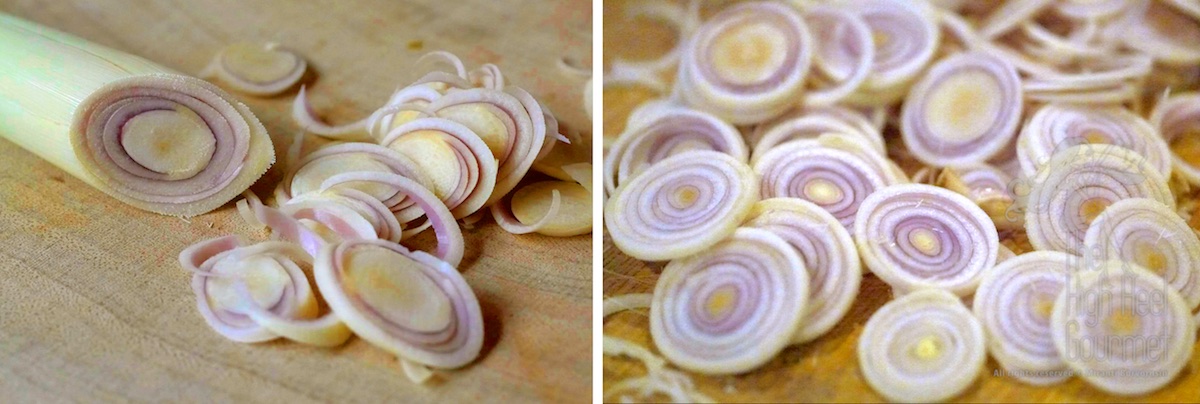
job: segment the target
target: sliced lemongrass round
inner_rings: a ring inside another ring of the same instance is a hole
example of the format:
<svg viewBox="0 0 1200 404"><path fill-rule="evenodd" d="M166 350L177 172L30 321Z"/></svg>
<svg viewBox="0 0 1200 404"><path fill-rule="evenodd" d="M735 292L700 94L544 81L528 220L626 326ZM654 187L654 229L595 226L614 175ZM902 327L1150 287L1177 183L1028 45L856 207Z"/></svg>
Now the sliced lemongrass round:
<svg viewBox="0 0 1200 404"><path fill-rule="evenodd" d="M999 246L999 236L991 220L984 211L964 196L942 188L920 184L902 184L881 189L866 197L859 207L853 230L855 241L862 259L872 272L891 286L899 295L923 288L942 289L964 297L973 293L984 273L995 264Z"/></svg>
<svg viewBox="0 0 1200 404"><path fill-rule="evenodd" d="M339 188L321 192L312 192L290 200L280 206L280 211L296 219L307 219L316 221L328 228L335 228L339 226L347 226L355 229L352 233L363 234L373 234L381 239L399 242L403 231L402 227L392 212L376 198L363 192L348 188Z"/></svg>
<svg viewBox="0 0 1200 404"><path fill-rule="evenodd" d="M863 85L863 89L878 92L888 89L898 90L897 96L903 96L906 86L932 59L940 39L940 32L932 6L925 2L914 2L894 0L870 0L855 2L854 10L871 28L875 51L875 56L871 74Z"/></svg>
<svg viewBox="0 0 1200 404"><path fill-rule="evenodd" d="M989 352L1012 376L1023 382L1035 385L1049 385L1061 383L1070 377L1067 366L1056 349L1051 334L1051 316L1057 296L1064 290L1071 275L1079 270L1083 263L1080 257L1056 251L1037 251L1008 259L987 272L973 298L973 312L981 322L987 334Z"/></svg>
<svg viewBox="0 0 1200 404"><path fill-rule="evenodd" d="M184 249L180 254L181 267L193 273L192 287L197 299L197 307L209 326L226 338L239 342L260 342L279 338L277 334L259 324L243 310L242 299L234 288L234 284L241 284L255 304L276 315L288 318L310 318L316 315L318 307L307 278L297 261L310 265L313 259L295 244L270 241L248 246L239 236L224 236L199 242Z"/></svg>
<svg viewBox="0 0 1200 404"><path fill-rule="evenodd" d="M219 51L212 62L200 73L200 77L215 77L237 91L254 95L272 95L280 93L294 86L303 77L308 63L297 53L272 42L261 44L239 42L227 46Z"/></svg>
<svg viewBox="0 0 1200 404"><path fill-rule="evenodd" d="M238 299L233 307L270 332L294 341L310 345L325 347L334 347L342 344L349 339L352 333L335 313L330 312L318 318L311 319L305 318L292 318L279 315L262 306L255 302L253 294L245 281L235 281L233 288Z"/></svg>
<svg viewBox="0 0 1200 404"><path fill-rule="evenodd" d="M760 148L769 146L760 146L767 133L773 132L782 127L791 127L790 133L777 140L776 144L789 140L806 137L816 137L822 134L831 132L849 134L861 137L870 143L873 149L882 154L886 153L883 137L877 127L861 112L841 106L830 106L814 107L810 106L796 110L755 126L753 130L745 135L747 143L753 147L756 152L752 152L751 156L757 155Z"/></svg>
<svg viewBox="0 0 1200 404"><path fill-rule="evenodd" d="M1162 100L1155 106L1150 118L1150 122L1168 144L1172 152L1173 166L1175 172L1194 185L1200 185L1200 94L1194 93L1184 93L1171 96Z"/></svg>
<svg viewBox="0 0 1200 404"><path fill-rule="evenodd" d="M328 190L337 185L357 181L364 181L384 184L394 187L412 201L416 207L420 209L427 219L426 223L433 228L438 242L437 257L453 266L459 265L463 256L465 243L461 231L449 209L430 191L418 183L408 178L394 174L370 172L351 172L336 175L329 178L321 186L322 191Z"/></svg>
<svg viewBox="0 0 1200 404"><path fill-rule="evenodd" d="M510 192L525 175L532 165L545 140L545 116L537 103L528 94L511 86L509 90L516 89L514 94L488 89L478 88L450 92L430 104L428 108L439 117L449 119L464 125L477 135L488 147L498 162L495 187L484 206L489 205Z"/></svg>
<svg viewBox="0 0 1200 404"><path fill-rule="evenodd" d="M781 238L766 230L743 228L737 230L730 238L701 253L669 262L657 282L650 314L651 334L656 346L668 360L682 368L706 374L737 374L758 368L774 357L789 343L801 324L807 306L809 281L804 262L793 247Z"/></svg>
<svg viewBox="0 0 1200 404"><path fill-rule="evenodd" d="M397 244L379 240L355 240L329 245L322 249L314 264L314 276L320 292L329 306L355 334L377 346L405 359L436 368L458 368L474 360L480 353L484 328L479 304L471 288L452 265L423 252L412 252Z"/></svg>
<svg viewBox="0 0 1200 404"><path fill-rule="evenodd" d="M783 4L760 2L738 4L726 8L702 24L688 42L681 59L679 73L675 88L688 104L712 113L735 124L744 124L760 122L786 111L793 103L802 90L810 68L814 46L812 37L803 19L795 9Z"/></svg>
<svg viewBox="0 0 1200 404"><path fill-rule="evenodd" d="M808 92L804 97L804 104L810 106L825 106L835 104L859 88L866 80L872 71L875 57L875 46L872 30L861 17L854 13L834 6L818 5L804 9L804 18L815 38L814 64L832 84Z"/></svg>
<svg viewBox="0 0 1200 404"><path fill-rule="evenodd" d="M962 303L957 296L943 290L927 289L913 292L889 302L871 315L858 339L857 352L860 369L871 388L889 400L899 402L933 402L947 400L960 394L976 380L982 371L986 357L985 336L981 324Z"/></svg>
<svg viewBox="0 0 1200 404"><path fill-rule="evenodd" d="M605 208L606 230L617 247L634 258L653 261L669 260L694 254L710 247L731 234L748 215L752 205L759 197L759 187L753 171L743 163L726 154L713 151L688 151L665 159L651 166L641 175L617 189L609 198Z"/></svg>
<svg viewBox="0 0 1200 404"><path fill-rule="evenodd" d="M486 144L468 127L451 120L442 118L418 118L391 129L380 141L381 144L408 157L419 168L420 176L429 187L451 211L455 218L465 217L479 210L491 197L496 185L498 168L496 159Z"/></svg>
<svg viewBox="0 0 1200 404"><path fill-rule="evenodd" d="M1061 251L1079 255L1083 253L1085 232L1094 219L1113 203L1127 198L1151 198L1174 208L1174 200L1165 178L1143 158L1131 150L1110 145L1078 145L1059 152L1034 178L1025 208L1026 233L1032 246L1039 250Z"/></svg>
<svg viewBox="0 0 1200 404"><path fill-rule="evenodd" d="M885 158L870 150L857 153L827 145L840 137L844 140L851 139L843 135L830 134L816 139L794 140L776 147L764 154L754 165L754 171L761 179L761 198L787 197L803 199L814 203L829 212L848 228L853 225L855 215L863 199L868 195L886 186L897 183L892 177Z"/></svg>
<svg viewBox="0 0 1200 404"><path fill-rule="evenodd" d="M1133 2L1124 16L1126 23L1120 25L1120 33L1116 36L1127 47L1153 56L1157 62L1170 65L1188 65L1200 62L1200 23L1192 17L1179 12L1164 2L1141 0Z"/></svg>
<svg viewBox="0 0 1200 404"><path fill-rule="evenodd" d="M321 121L315 117L315 112L308 100L305 86L302 86L293 102L292 113L293 120L305 131L329 139L349 141L363 141L368 142L373 140L368 130L369 117L353 122L340 125L330 125Z"/></svg>
<svg viewBox="0 0 1200 404"><path fill-rule="evenodd" d="M1071 279L1066 291L1057 297L1050 323L1055 347L1069 367L1088 383L1109 393L1130 396L1145 394L1159 389L1175 378L1191 359L1196 337L1196 327L1187 304L1181 296L1161 278L1132 263L1105 260L1089 270L1077 272Z"/></svg>
<svg viewBox="0 0 1200 404"><path fill-rule="evenodd" d="M981 163L993 157L1010 142L1020 123L1022 108L1022 95L1021 82L1014 67L1004 60L981 52L972 52L951 56L934 64L925 75L911 90L901 112L901 130L905 144L914 157L929 165L955 166Z"/></svg>
<svg viewBox="0 0 1200 404"><path fill-rule="evenodd" d="M745 144L736 128L711 114L683 107L664 107L653 112L642 121L632 126L612 144L605 157L604 173L606 190L611 193L620 185L635 178L656 162L677 154L693 150L714 150L728 154L744 163L748 153Z"/></svg>
<svg viewBox="0 0 1200 404"><path fill-rule="evenodd" d="M1143 157L1159 173L1165 176L1171 172L1170 151L1167 144L1149 122L1126 109L1118 107L1092 107L1063 104L1049 104L1037 110L1023 129L1018 140L1017 154L1025 175L1032 177L1059 152L1072 146L1083 144L1111 145L1132 150Z"/></svg>
<svg viewBox="0 0 1200 404"><path fill-rule="evenodd" d="M792 343L799 344L814 340L827 332L845 316L858 293L863 271L852 237L837 219L820 207L804 200L789 198L771 198L756 203L745 226L770 231L788 242L799 254L809 275L809 296L807 308L800 327L793 336Z"/></svg>
<svg viewBox="0 0 1200 404"><path fill-rule="evenodd" d="M309 212L301 218L294 217L278 209L264 205L256 198L247 198L248 207L258 222L271 229L273 237L282 239L296 244L310 255L314 255L326 244L346 239L373 239L378 236L375 230L368 222L365 226L361 224L362 217L351 211L344 217L330 211L324 211L319 214Z"/></svg>
<svg viewBox="0 0 1200 404"><path fill-rule="evenodd" d="M1176 212L1160 202L1142 198L1134 198L1117 201L1107 208L1092 222L1084 236L1084 256L1089 262L1109 260L1115 260L1135 263L1166 280L1172 287L1179 291L1192 311L1200 306L1200 250L1200 241L1196 234Z"/></svg>
<svg viewBox="0 0 1200 404"><path fill-rule="evenodd" d="M286 191L288 199L319 190L321 184L330 177L344 172L361 171L400 174L423 184L428 183L416 161L401 153L382 146L368 143L342 143L328 145L304 156L291 167L281 183ZM395 189L382 184L360 183L350 183L338 187L354 189L364 192L390 205L395 205L403 199L402 195L398 196Z"/></svg>
<svg viewBox="0 0 1200 404"><path fill-rule="evenodd" d="M511 218L522 224L534 224L546 219L546 223L533 231L543 235L566 237L590 233L592 229L591 193L580 184L562 181L542 181L527 185L516 190L511 197ZM493 206L492 213L498 224L502 221L504 207L498 203ZM555 198L560 200L557 209L553 206Z"/></svg>
<svg viewBox="0 0 1200 404"><path fill-rule="evenodd" d="M883 153L882 146L876 146L874 137L862 136L863 133L836 119L819 115L817 116L801 116L781 121L771 123L768 129L765 129L760 138L755 145L751 154L751 162L755 163L762 156L780 144L795 140L816 138L826 134L837 134L853 136L860 136L869 143L871 148L878 153ZM878 141L882 143L881 136Z"/></svg>

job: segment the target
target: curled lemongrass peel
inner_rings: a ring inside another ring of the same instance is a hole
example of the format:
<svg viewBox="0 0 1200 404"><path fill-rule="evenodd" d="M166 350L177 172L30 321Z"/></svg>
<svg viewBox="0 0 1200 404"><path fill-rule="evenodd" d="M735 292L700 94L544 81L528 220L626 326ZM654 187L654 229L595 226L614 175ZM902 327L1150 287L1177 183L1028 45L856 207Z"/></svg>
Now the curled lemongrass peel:
<svg viewBox="0 0 1200 404"><path fill-rule="evenodd" d="M580 184L562 181L541 181L524 186L513 192L510 203L512 216L504 215L502 202L492 206L493 216L502 227L513 219L522 224L533 224L531 231L550 236L566 237L590 233L592 229L592 194Z"/></svg>
<svg viewBox="0 0 1200 404"><path fill-rule="evenodd" d="M728 239L704 252L670 262L656 284L650 315L651 334L658 349L671 362L685 369L707 374L733 374L745 372L763 365L788 345L803 319L808 298L809 280L803 261L794 248L782 239L767 230L744 228L738 230Z"/></svg>
<svg viewBox="0 0 1200 404"><path fill-rule="evenodd" d="M328 305L355 334L377 346L405 359L435 368L458 368L474 360L480 352L484 327L479 304L473 292L455 268L449 264L423 252L413 252L393 243L377 240L354 240L326 246L317 257L314 266L314 278Z"/></svg>
<svg viewBox="0 0 1200 404"><path fill-rule="evenodd" d="M766 198L785 197L802 199L816 204L829 212L849 229L852 225L863 199L881 188L902 182L886 158L863 145L853 148L841 146L855 144L852 139L844 135L828 134L815 139L794 140L776 147L762 155L754 164L755 173L761 178L761 197Z"/></svg>
<svg viewBox="0 0 1200 404"><path fill-rule="evenodd" d="M1165 178L1143 158L1131 150L1110 145L1079 145L1058 153L1034 178L1025 208L1026 232L1033 247L1039 250L1054 250L1080 255L1085 247L1082 243L1088 227L1103 210L1119 200L1131 198L1151 198L1174 208L1174 200Z"/></svg>
<svg viewBox="0 0 1200 404"><path fill-rule="evenodd" d="M795 9L783 4L762 2L736 4L725 9L701 25L686 45L680 64L676 87L685 102L700 109L711 112L735 124L743 124L760 122L782 113L795 102L794 98L802 91L811 63L814 45L812 37L803 19Z"/></svg>
<svg viewBox="0 0 1200 404"><path fill-rule="evenodd" d="M913 292L893 300L872 314L858 339L857 353L860 369L869 385L877 392L889 400L899 402L931 402L947 400L963 392L981 373L986 358L985 335L980 323L955 295L942 290L927 289Z"/></svg>
<svg viewBox="0 0 1200 404"><path fill-rule="evenodd" d="M424 214L429 224L433 227L438 243L436 251L438 258L456 267L462 260L465 243L460 229L449 209L430 191L411 179L395 174L368 172L349 172L335 175L327 179L320 187L324 191L341 184L363 181L387 185L393 187L412 201Z"/></svg>
<svg viewBox="0 0 1200 404"><path fill-rule="evenodd" d="M1090 262L1113 260L1132 262L1153 272L1164 279L1183 296L1190 310L1195 310L1200 304L1200 247L1200 240L1184 220L1170 208L1157 201L1141 198L1119 200L1107 208L1092 222L1084 236L1084 256Z"/></svg>
<svg viewBox="0 0 1200 404"><path fill-rule="evenodd" d="M1068 293L1061 293L1055 303L1050 323L1055 347L1069 367L1090 384L1110 393L1122 395L1140 395L1159 389L1175 378L1191 359L1196 336L1196 326L1188 305L1178 292L1161 278L1133 263L1114 261L1103 261L1084 271L1078 271L1070 281ZM1154 302L1155 311L1142 308L1147 298Z"/></svg>
<svg viewBox="0 0 1200 404"><path fill-rule="evenodd" d="M254 95L274 95L293 87L303 77L308 63L298 54L275 43L260 44L239 42L227 46L219 51L212 62L200 73L200 77L215 78L237 91Z"/></svg>
<svg viewBox="0 0 1200 404"><path fill-rule="evenodd" d="M1064 289L1071 275L1076 272L1083 262L1080 257L1053 251L1037 251L1008 259L987 272L973 298L973 311L987 332L989 351L994 358L1017 379L1033 385L1049 385L1061 383L1070 377L1067 367L1054 345L1051 335L1051 316L1055 300Z"/></svg>
<svg viewBox="0 0 1200 404"><path fill-rule="evenodd" d="M1168 144L1172 152L1174 172L1180 175L1190 183L1194 185L1200 185L1200 123L1200 94L1194 93L1187 93L1173 95L1160 101L1155 107L1149 120Z"/></svg>
<svg viewBox="0 0 1200 404"><path fill-rule="evenodd" d="M927 164L949 166L981 163L993 157L1009 143L1018 126L1021 116L1022 93L1016 69L1005 60L980 52L972 52L949 57L935 64L911 90L901 113L901 130L905 144L916 158Z"/></svg>
<svg viewBox="0 0 1200 404"><path fill-rule="evenodd" d="M986 213L967 198L948 190L923 184L905 184L884 188L866 197L860 205L854 225L854 237L864 263L878 276L901 294L924 288L938 288L962 296L970 295L974 291L985 271L994 265L998 253L999 241L997 230Z"/></svg>
<svg viewBox="0 0 1200 404"><path fill-rule="evenodd" d="M745 144L736 128L705 112L679 107L663 107L648 114L644 123L633 125L613 143L606 155L604 169L604 178L606 190L611 193L621 184L638 176L649 166L668 157L692 150L713 150L725 153L742 162L746 161L748 152Z"/></svg>
<svg viewBox="0 0 1200 404"><path fill-rule="evenodd" d="M0 91L6 100L0 104L0 135L114 198L138 208L162 214L189 217L210 211L229 201L248 188L274 161L274 151L266 130L248 108L217 87L131 55L112 50L57 31L5 15L0 15L0 48L5 49L0 61Z"/></svg>
<svg viewBox="0 0 1200 404"><path fill-rule="evenodd" d="M689 151L662 160L646 169L642 174L619 188L611 195L605 207L605 222L608 233L617 247L630 256L646 260L668 260L694 254L712 246L732 233L747 216L759 193L758 182L749 166L726 154L713 151Z"/></svg>
<svg viewBox="0 0 1200 404"><path fill-rule="evenodd" d="M1130 149L1146 159L1151 166L1165 177L1171 173L1170 151L1167 144L1147 121L1126 109L1115 107L1100 108L1062 104L1049 104L1036 111L1021 132L1018 142L1017 155L1025 176L1034 176L1040 168L1046 165L1053 156L1069 147L1082 144L1104 144Z"/></svg>
<svg viewBox="0 0 1200 404"><path fill-rule="evenodd" d="M249 246L239 236L224 236L199 242L182 250L179 259L182 267L193 274L192 287L197 299L197 307L207 323L222 336L238 342L259 342L277 339L280 335L265 327L248 312L244 303L247 294L253 306L262 307L268 316L302 319L316 317L318 307L306 275L296 262L311 264L312 257L295 244L269 241Z"/></svg>
<svg viewBox="0 0 1200 404"><path fill-rule="evenodd" d="M804 200L789 198L774 198L760 201L754 205L749 219L743 226L770 231L785 240L797 251L804 262L809 276L809 298L804 320L792 339L792 343L798 344L813 340L827 332L845 316L858 293L862 275L862 269L856 248L850 234L837 219L820 207Z"/></svg>

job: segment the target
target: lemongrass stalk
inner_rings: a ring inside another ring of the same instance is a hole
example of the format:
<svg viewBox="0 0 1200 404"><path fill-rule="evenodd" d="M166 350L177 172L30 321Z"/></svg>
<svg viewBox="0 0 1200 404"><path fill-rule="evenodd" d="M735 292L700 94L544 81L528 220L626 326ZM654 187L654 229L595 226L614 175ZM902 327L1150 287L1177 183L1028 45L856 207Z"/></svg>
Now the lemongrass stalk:
<svg viewBox="0 0 1200 404"><path fill-rule="evenodd" d="M179 216L193 216L213 210L247 189L275 160L268 133L248 108L217 87L140 58L8 15L0 14L0 136L39 156L77 178L119 200L144 210Z"/></svg>

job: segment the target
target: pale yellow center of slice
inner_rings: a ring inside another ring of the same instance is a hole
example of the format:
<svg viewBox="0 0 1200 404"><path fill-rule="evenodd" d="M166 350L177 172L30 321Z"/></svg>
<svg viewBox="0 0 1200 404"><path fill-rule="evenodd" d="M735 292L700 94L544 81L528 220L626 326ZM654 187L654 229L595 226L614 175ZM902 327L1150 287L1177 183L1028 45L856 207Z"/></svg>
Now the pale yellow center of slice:
<svg viewBox="0 0 1200 404"><path fill-rule="evenodd" d="M737 299L736 291L731 288L722 288L713 292L705 302L705 308L709 315L713 317L719 317L727 313L733 306Z"/></svg>
<svg viewBox="0 0 1200 404"><path fill-rule="evenodd" d="M785 36L774 26L766 22L738 24L723 32L715 38L710 48L712 65L722 81L740 85L750 85L767 80L784 66L787 47Z"/></svg>
<svg viewBox="0 0 1200 404"><path fill-rule="evenodd" d="M1135 261L1140 265L1160 275L1164 274L1168 262L1167 257L1152 244L1147 242L1141 242L1136 245L1135 250Z"/></svg>
<svg viewBox="0 0 1200 404"><path fill-rule="evenodd" d="M487 146L497 159L502 159L506 154L506 146L509 139L509 131L504 121L497 117L494 110L480 104L465 104L448 107L437 111L438 116L456 121L472 130Z"/></svg>
<svg viewBox="0 0 1200 404"><path fill-rule="evenodd" d="M939 357L942 353L941 343L935 336L927 336L922 338L913 348L912 352L912 356L922 360L930 360Z"/></svg>
<svg viewBox="0 0 1200 404"><path fill-rule="evenodd" d="M1121 335L1132 335L1140 326L1140 319L1129 310L1117 310L1110 315L1107 322L1108 327L1116 334Z"/></svg>
<svg viewBox="0 0 1200 404"><path fill-rule="evenodd" d="M203 170L208 164L215 150L217 140L202 119L191 110L181 107L174 110L160 110L144 112L129 119L122 129L121 145L131 158L140 165L152 171L166 175L172 180L191 178Z"/></svg>
<svg viewBox="0 0 1200 404"><path fill-rule="evenodd" d="M843 199L843 193L841 189L830 181L822 179L815 179L805 184L803 192L807 199L815 203L826 205L835 203Z"/></svg>
<svg viewBox="0 0 1200 404"><path fill-rule="evenodd" d="M344 284L347 290L358 294L365 303L387 320L402 327L419 332L435 332L448 328L453 318L453 308L451 302L440 287L421 270L421 264L397 252L377 246L363 246L353 250L344 264Z"/></svg>
<svg viewBox="0 0 1200 404"><path fill-rule="evenodd" d="M908 237L910 244L923 254L930 255L935 255L939 253L941 247L940 240L934 232L928 229L916 229L910 233Z"/></svg>
<svg viewBox="0 0 1200 404"><path fill-rule="evenodd" d="M937 138L957 143L968 142L984 135L997 119L1003 107L1000 96L1002 92L1000 83L991 75L985 72L972 70L948 76L930 89L924 114L928 127Z"/></svg>
<svg viewBox="0 0 1200 404"><path fill-rule="evenodd" d="M458 187L462 169L460 165L459 158L450 145L446 143L441 132L430 130L422 130L408 133L393 141L388 147L410 157L422 171L431 186L431 191L439 198L445 199L449 195Z"/></svg>
<svg viewBox="0 0 1200 404"><path fill-rule="evenodd" d="M1085 224L1090 224L1109 206L1109 202L1107 200L1100 198L1091 198L1082 203L1079 208L1079 216L1084 219Z"/></svg>

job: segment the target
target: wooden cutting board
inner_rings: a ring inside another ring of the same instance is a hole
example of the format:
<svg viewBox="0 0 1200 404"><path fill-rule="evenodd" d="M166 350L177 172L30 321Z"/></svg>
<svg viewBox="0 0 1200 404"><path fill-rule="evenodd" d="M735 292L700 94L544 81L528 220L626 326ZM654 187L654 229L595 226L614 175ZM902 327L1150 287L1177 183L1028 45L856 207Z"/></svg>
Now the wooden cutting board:
<svg viewBox="0 0 1200 404"><path fill-rule="evenodd" d="M877 402L885 400L867 385L858 367L856 348L859 336L869 316L892 298L888 286L873 275L866 275L863 280L858 297L845 318L826 335L810 343L785 349L779 356L759 369L743 375L715 377L689 373L699 390L718 401L765 402ZM1132 399L1107 394L1076 378L1054 387L1034 387L994 374L999 365L990 357L979 379L954 401L981 402L1127 402ZM669 50L675 40L673 31L648 20L626 18L625 9L631 1L608 1L604 3L604 61L607 66L614 57L648 59ZM650 293L665 264L644 262L624 255L605 237L603 255L603 293L605 297L633 293ZM653 94L643 89L613 89L604 91L604 137L610 140L622 132L629 111ZM1200 343L1191 360L1179 376L1164 388L1132 401L1168 402L1194 402L1200 399ZM632 310L610 316L604 323L604 334L626 339L653 349L646 310ZM627 378L643 376L646 370L639 362L626 358L603 357L603 380L605 388ZM896 146L900 140L892 137L887 141ZM717 7L708 7L707 14Z"/></svg>
<svg viewBox="0 0 1200 404"><path fill-rule="evenodd" d="M467 248L462 271L482 303L486 333L482 358L462 370L443 372L434 384L422 387L407 381L395 358L359 339L329 350L283 341L255 344L233 343L210 330L197 312L188 274L176 264L179 250L198 240L233 233L264 239L241 222L231 204L188 221L135 210L112 199L5 140L0 142L0 401L278 402L587 401L591 390L591 236L563 238L507 234L490 222L464 232ZM277 41L301 52L320 76L309 87L313 106L331 122L347 122L367 115L398 87L417 77L408 67L429 50L447 50L462 56L469 65L496 62L511 80L544 101L570 128L591 128L581 105L583 79L560 70L556 64L563 57L590 64L591 44L591 3L584 1L283 1L161 1L13 0L0 3L0 10L152 60L183 72L198 72L221 46L237 41ZM241 96L271 133L279 156L296 129L289 116L293 92L270 99ZM274 169L252 188L265 196L281 175ZM424 234L417 247L431 247L433 238ZM306 151L319 145L310 137Z"/></svg>

